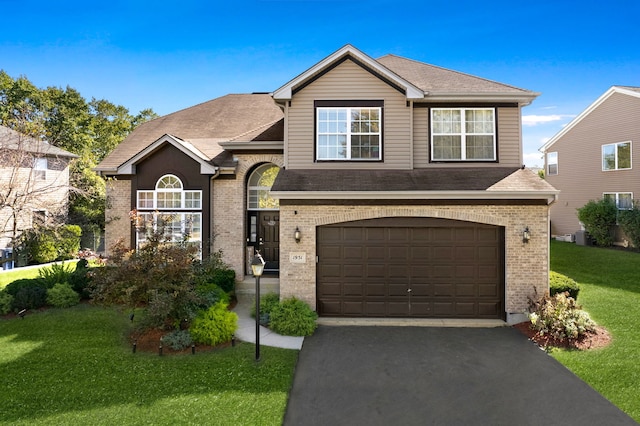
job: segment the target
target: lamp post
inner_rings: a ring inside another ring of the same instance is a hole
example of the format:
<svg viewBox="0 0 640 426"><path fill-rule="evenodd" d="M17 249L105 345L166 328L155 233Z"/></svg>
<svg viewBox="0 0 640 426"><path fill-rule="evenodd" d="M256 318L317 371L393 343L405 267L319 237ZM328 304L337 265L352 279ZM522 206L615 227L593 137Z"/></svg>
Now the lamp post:
<svg viewBox="0 0 640 426"><path fill-rule="evenodd" d="M256 346L255 359L256 362L260 360L260 278L264 270L265 262L258 250L251 263L252 272L256 279L255 298L256 302L255 327L256 337L255 341Z"/></svg>

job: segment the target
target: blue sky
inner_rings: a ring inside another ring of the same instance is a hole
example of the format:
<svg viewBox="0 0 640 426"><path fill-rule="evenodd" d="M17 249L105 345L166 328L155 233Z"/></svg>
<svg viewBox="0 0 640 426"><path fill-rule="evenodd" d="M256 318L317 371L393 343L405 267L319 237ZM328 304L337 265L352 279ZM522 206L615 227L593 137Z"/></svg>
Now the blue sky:
<svg viewBox="0 0 640 426"><path fill-rule="evenodd" d="M526 165L542 165L538 148L612 85L640 86L640 2L636 0L583 1L567 0L524 2L513 1L353 0L267 0L142 2L115 0L107 3L66 1L57 2L0 0L1 21L0 30L0 67L14 78L24 75L39 87L55 86L76 88L86 99L103 98L128 108L132 114L150 106L161 116L229 93L271 92L348 42L374 58L391 53L542 93L523 113L523 136Z"/></svg>

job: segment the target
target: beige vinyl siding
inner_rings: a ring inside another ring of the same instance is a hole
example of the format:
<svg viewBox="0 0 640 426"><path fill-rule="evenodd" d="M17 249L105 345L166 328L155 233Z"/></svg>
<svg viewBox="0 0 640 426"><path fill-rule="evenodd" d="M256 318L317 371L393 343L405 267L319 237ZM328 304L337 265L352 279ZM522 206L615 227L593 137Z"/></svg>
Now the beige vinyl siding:
<svg viewBox="0 0 640 426"><path fill-rule="evenodd" d="M640 199L640 121L640 98L614 93L551 146L546 152L558 152L558 174L546 177L548 182L561 191L559 199L551 208L551 230L554 235L573 234L580 228L576 210L591 200L601 199L604 192L632 192L635 199ZM632 140L632 170L602 171L602 145Z"/></svg>
<svg viewBox="0 0 640 426"><path fill-rule="evenodd" d="M291 106L287 108L286 167L290 169L334 169L343 167L353 169L411 169L411 108L407 106L405 95L351 61L347 60L313 82L294 95L291 102ZM362 162L354 161L314 162L315 147L314 104L316 100L384 100L382 151L382 162Z"/></svg>
<svg viewBox="0 0 640 426"><path fill-rule="evenodd" d="M507 167L511 166L518 167L523 164L522 155L520 107L500 107L496 108L497 128L498 165ZM429 163L429 146L430 142L429 121L429 108L420 107L414 109L414 154L415 168L442 167L461 167L466 165L476 167L496 167L496 162L455 162L447 163L439 162ZM456 107L453 103L450 107Z"/></svg>

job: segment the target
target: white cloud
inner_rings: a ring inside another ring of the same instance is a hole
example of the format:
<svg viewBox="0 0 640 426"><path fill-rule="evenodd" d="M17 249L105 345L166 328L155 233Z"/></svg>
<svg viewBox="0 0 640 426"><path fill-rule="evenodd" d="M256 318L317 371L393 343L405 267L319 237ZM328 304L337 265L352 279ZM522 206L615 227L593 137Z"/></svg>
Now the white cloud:
<svg viewBox="0 0 640 426"><path fill-rule="evenodd" d="M528 167L543 167L544 163L542 155L540 152L531 152L529 153L524 153L523 158L524 164Z"/></svg>
<svg viewBox="0 0 640 426"><path fill-rule="evenodd" d="M522 115L522 124L525 126L535 126L540 124L544 124L556 121L559 121L575 117L574 115L565 115L554 114L550 115Z"/></svg>

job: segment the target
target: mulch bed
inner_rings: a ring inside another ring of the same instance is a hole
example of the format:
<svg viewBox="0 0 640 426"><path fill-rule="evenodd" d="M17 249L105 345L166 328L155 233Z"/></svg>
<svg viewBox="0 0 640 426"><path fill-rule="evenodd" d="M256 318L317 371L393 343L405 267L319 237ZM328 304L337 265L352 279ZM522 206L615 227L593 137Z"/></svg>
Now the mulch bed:
<svg viewBox="0 0 640 426"><path fill-rule="evenodd" d="M595 332L586 334L577 339L564 339L560 340L548 335L541 335L531 328L531 323L527 321L514 325L514 327L543 349L554 347L580 350L584 350L602 348L608 346L612 340L611 336L607 330L603 327L598 326Z"/></svg>
<svg viewBox="0 0 640 426"><path fill-rule="evenodd" d="M136 345L136 351L155 353L160 353L161 338L170 332L160 329L150 329L143 332L144 333L134 332L129 336L129 340L132 350L134 342ZM199 344L195 344L195 353L209 352L213 350L219 349L231 346L233 342L227 342L214 346ZM190 347L180 350L175 350L163 343L162 348L162 355L192 354L192 348Z"/></svg>

